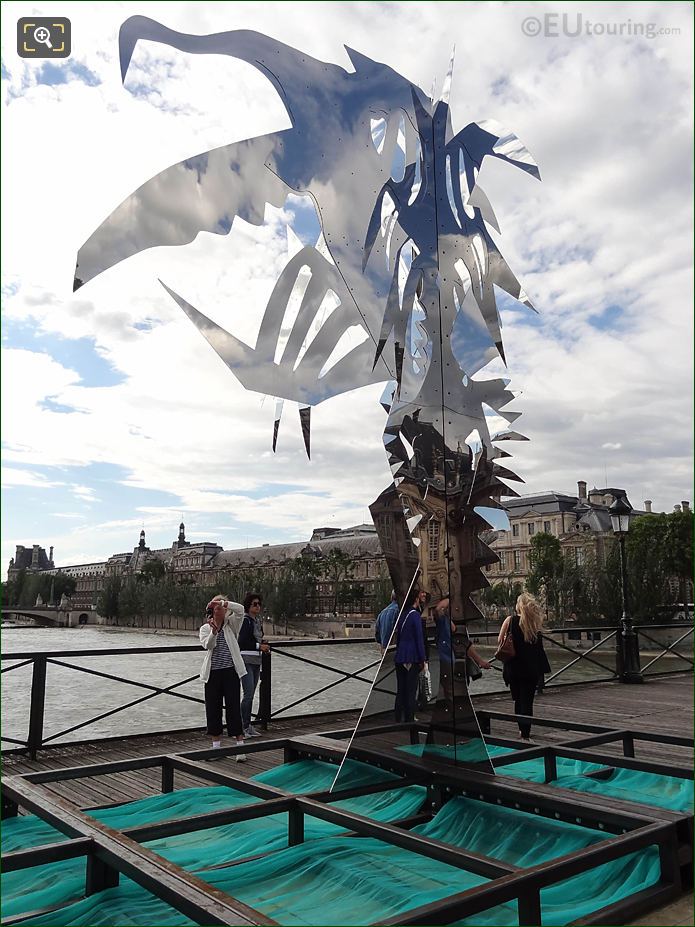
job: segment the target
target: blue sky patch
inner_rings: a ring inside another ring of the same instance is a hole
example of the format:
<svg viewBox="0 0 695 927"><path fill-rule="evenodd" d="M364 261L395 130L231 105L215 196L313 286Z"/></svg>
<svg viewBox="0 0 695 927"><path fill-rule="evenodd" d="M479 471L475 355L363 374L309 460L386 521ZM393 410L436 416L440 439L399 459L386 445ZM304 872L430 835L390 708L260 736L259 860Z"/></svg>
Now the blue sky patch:
<svg viewBox="0 0 695 927"><path fill-rule="evenodd" d="M602 331L612 331L619 328L624 319L624 312L623 308L615 304L611 304L600 312L589 316L589 322L595 328Z"/></svg>
<svg viewBox="0 0 695 927"><path fill-rule="evenodd" d="M39 403L40 407L52 412L63 414L78 413L80 410L70 406L56 402L50 398L47 398Z"/></svg>
<svg viewBox="0 0 695 927"><path fill-rule="evenodd" d="M126 381L126 377L116 369L96 351L94 340L90 338L68 339L54 333L42 333L32 321L7 320L3 326L3 346L7 348L22 349L38 353L46 353L63 366L77 372L81 379L81 385L87 387L114 386Z"/></svg>
<svg viewBox="0 0 695 927"><path fill-rule="evenodd" d="M99 86L101 82L100 78L86 66L75 60L68 60L59 64L53 61L44 61L40 68L35 73L36 83L51 86L68 83L72 81L80 81L91 87Z"/></svg>
<svg viewBox="0 0 695 927"><path fill-rule="evenodd" d="M287 198L286 209L293 213L294 219L290 222L293 231L305 246L311 246L315 245L321 231L321 227L313 198L308 195L298 195L292 194Z"/></svg>

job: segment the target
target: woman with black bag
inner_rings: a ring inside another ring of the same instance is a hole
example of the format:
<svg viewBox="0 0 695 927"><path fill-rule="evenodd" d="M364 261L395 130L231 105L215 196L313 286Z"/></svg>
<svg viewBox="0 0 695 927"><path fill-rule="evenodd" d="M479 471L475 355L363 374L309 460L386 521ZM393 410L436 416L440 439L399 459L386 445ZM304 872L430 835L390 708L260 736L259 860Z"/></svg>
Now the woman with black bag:
<svg viewBox="0 0 695 927"><path fill-rule="evenodd" d="M550 672L550 666L544 650L541 630L543 622L542 610L534 597L528 593L522 593L517 599L515 613L505 619L499 632L497 657L504 660L503 678L511 693L514 703L514 712L518 715L532 716L534 698L539 679L545 674ZM520 736L523 741L530 741L531 721L518 721Z"/></svg>

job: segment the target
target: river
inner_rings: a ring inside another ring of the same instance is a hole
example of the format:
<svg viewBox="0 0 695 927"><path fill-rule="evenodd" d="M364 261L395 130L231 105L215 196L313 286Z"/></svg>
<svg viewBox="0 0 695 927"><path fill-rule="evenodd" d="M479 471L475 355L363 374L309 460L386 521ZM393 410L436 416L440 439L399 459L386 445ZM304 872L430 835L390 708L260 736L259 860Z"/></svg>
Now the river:
<svg viewBox="0 0 695 927"><path fill-rule="evenodd" d="M147 690L125 682L89 674L49 662L47 669L44 740L54 737L58 742L204 726L204 704L165 694L150 698L83 728L71 729L124 704L148 696ZM272 702L273 713L339 678L335 672L299 661L299 656L353 673L380 657L376 643L366 640L344 645L319 644L283 650L280 642L273 645ZM2 628L2 655L25 651L31 652L120 648L148 648L197 644L197 635L99 627L61 628ZM60 658L62 662L165 689L191 677L196 677L174 691L202 701L202 685L197 677L202 659L202 650L190 653L158 653ZM27 740L32 669L28 664L2 674L2 732L4 737ZM347 680L287 711L288 715L362 707L375 668L360 673L367 681ZM573 682L608 675L592 665L583 661L562 675L562 681ZM493 669L471 685L473 694L504 690L500 672ZM552 667L557 670L567 662L567 652L548 648ZM491 647L477 645L482 655L491 657ZM611 657L610 645L603 660ZM3 670L12 663L4 660Z"/></svg>

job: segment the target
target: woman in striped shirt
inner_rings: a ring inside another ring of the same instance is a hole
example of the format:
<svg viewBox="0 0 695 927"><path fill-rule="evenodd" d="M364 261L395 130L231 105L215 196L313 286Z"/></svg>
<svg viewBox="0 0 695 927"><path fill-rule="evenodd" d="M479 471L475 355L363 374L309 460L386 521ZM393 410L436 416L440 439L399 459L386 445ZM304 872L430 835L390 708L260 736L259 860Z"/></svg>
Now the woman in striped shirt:
<svg viewBox="0 0 695 927"><path fill-rule="evenodd" d="M240 679L247 671L236 640L244 615L244 608L238 603L228 601L225 597L219 595L214 597L206 608L206 622L200 629L200 642L205 651L200 677L205 684L205 703L208 734L213 738L212 748L220 748L223 729L222 709L224 700L228 736L236 738L238 744L244 744L240 706ZM235 757L237 762L244 762L247 756L239 752Z"/></svg>

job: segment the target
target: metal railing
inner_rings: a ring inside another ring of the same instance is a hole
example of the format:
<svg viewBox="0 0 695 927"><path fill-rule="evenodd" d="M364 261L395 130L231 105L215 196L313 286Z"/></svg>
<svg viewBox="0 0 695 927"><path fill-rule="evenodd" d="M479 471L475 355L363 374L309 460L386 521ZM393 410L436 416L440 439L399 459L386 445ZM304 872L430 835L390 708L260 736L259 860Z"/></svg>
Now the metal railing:
<svg viewBox="0 0 695 927"><path fill-rule="evenodd" d="M546 649L555 648L572 655L567 662L545 678L543 688L555 685L610 681L618 678L615 659L620 629L604 625L552 628L545 628L543 632ZM693 634L693 624L678 623L633 625L638 641L647 644L640 651L640 670L643 675L666 676L693 670L693 655L683 653L675 648ZM556 683L559 677L582 664L588 664L604 673L601 677L593 676L568 682ZM650 670L657 662L670 655L680 660L683 666ZM498 631L470 632L473 642L497 640ZM682 631L675 641L668 643L658 640L653 636L657 631ZM587 650L582 649L582 635L586 635ZM576 641L574 646L566 641ZM597 657L604 657L603 661Z"/></svg>
<svg viewBox="0 0 695 927"><path fill-rule="evenodd" d="M204 698L176 691L199 677L197 673L163 686L70 662L70 658L89 659L103 657L184 653L200 654L200 647L195 645L3 653L0 658L5 665L1 669L2 675L32 665L32 673L27 736L24 740L2 734L1 740L16 750L28 751L33 759L39 749L55 744L60 739L155 698L165 696L204 705ZM303 712L307 714L328 716L362 707L374 679L368 673L379 665L380 657L373 642L364 638L306 640L276 641L272 646L276 658L289 659L310 667L334 674L336 678L280 706L273 705L273 654L263 654L257 721L265 727L274 719L304 716L295 709L351 680L364 686L362 697L355 699L355 704L338 709ZM126 684L145 691L142 695L46 736L44 721L47 695L47 668L52 665L102 679ZM616 679L615 654L617 630L606 626L549 629L544 632L552 661L559 650L570 654L567 662L552 672L544 681L544 688L560 685L612 681ZM649 649L641 654L641 670L644 675L665 676L694 670L692 653L684 654L680 645L693 634L693 626L682 623L635 625L638 638L647 643ZM343 647L365 646L371 644L375 648L374 657L352 670L339 667L335 658ZM480 646L495 646L497 631L471 631L472 640ZM590 665L594 675L580 679L557 680L580 665ZM654 634L675 629L682 631L670 644L659 641ZM320 647L325 656L323 661L297 652L309 647ZM680 665L665 668L656 664L668 658L676 658ZM587 634L588 649L581 650L581 634ZM179 731L200 731L200 726L175 729ZM160 728L143 732L143 736L161 732ZM580 635L575 647L567 643ZM110 738L93 736L90 740Z"/></svg>

